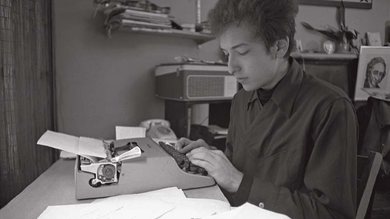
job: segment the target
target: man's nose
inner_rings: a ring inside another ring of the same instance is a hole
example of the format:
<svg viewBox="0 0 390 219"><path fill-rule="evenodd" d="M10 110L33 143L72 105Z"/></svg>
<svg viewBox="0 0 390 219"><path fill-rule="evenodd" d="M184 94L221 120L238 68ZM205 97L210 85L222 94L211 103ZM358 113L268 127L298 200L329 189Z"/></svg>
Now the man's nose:
<svg viewBox="0 0 390 219"><path fill-rule="evenodd" d="M233 75L239 70L239 66L236 59L232 53L230 56L229 54L228 61L228 72Z"/></svg>

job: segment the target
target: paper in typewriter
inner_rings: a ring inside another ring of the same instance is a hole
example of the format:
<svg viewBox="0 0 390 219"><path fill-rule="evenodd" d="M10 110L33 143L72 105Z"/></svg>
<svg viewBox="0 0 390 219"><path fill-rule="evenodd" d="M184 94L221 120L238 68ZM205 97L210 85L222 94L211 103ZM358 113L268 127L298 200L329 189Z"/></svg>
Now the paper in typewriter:
<svg viewBox="0 0 390 219"><path fill-rule="evenodd" d="M61 133L55 132L48 130L41 136L37 143L37 144L46 146L61 150L83 156L91 156L101 158L106 158L106 154L104 148L103 142L102 140L84 137L77 137Z"/></svg>

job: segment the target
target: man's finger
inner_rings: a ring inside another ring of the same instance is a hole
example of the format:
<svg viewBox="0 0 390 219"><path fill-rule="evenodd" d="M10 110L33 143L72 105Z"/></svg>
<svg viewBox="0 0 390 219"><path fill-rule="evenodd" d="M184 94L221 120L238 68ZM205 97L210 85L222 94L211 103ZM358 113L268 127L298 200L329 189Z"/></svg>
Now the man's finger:
<svg viewBox="0 0 390 219"><path fill-rule="evenodd" d="M203 140L199 139L200 140L192 141L188 144L180 149L179 148L179 152L183 153L187 153L187 152L191 151L196 148L203 147L207 146L207 145Z"/></svg>
<svg viewBox="0 0 390 219"><path fill-rule="evenodd" d="M191 143L192 141L186 138L180 138L176 143L174 146L175 149L178 150L179 150L183 148L187 145Z"/></svg>

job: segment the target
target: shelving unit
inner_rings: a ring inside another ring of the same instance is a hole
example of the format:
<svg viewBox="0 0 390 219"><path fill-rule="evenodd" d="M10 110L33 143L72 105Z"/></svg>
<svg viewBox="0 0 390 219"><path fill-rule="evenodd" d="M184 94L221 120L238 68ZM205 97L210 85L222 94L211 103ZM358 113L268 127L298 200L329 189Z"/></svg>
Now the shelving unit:
<svg viewBox="0 0 390 219"><path fill-rule="evenodd" d="M203 33L195 32L178 30L174 29L154 29L148 28L128 27L119 27L118 31L123 31L141 34L147 34L160 36L177 37L189 39L193 40L198 44L202 44L208 41L215 39L214 35ZM111 37L112 31L108 31L108 36Z"/></svg>
<svg viewBox="0 0 390 219"><path fill-rule="evenodd" d="M186 30L181 30L180 26L173 21L173 16L169 15L170 7L160 7L146 0L143 4L139 4L129 5L109 1L111 0L96 4L95 15L100 14L106 17L104 23L108 37L111 38L113 33L117 31L124 31L133 33L144 34L182 38L194 40L198 45L214 39L215 37L207 31L203 32L198 32ZM198 8L200 11L200 0L196 3ZM95 0L95 2L101 2L96 0ZM201 22L197 20L196 22Z"/></svg>

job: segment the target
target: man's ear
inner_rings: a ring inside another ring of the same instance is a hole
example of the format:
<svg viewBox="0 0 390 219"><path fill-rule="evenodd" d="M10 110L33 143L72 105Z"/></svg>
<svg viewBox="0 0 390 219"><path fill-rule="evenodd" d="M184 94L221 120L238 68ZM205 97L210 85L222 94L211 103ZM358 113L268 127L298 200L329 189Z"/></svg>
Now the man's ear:
<svg viewBox="0 0 390 219"><path fill-rule="evenodd" d="M286 38L280 39L275 41L274 45L271 47L270 51L274 58L283 58L287 52L289 47L289 39L287 36Z"/></svg>

